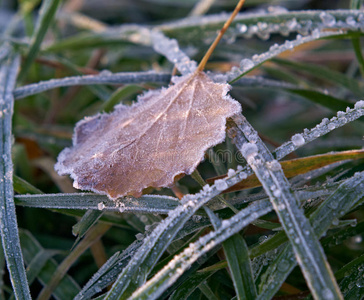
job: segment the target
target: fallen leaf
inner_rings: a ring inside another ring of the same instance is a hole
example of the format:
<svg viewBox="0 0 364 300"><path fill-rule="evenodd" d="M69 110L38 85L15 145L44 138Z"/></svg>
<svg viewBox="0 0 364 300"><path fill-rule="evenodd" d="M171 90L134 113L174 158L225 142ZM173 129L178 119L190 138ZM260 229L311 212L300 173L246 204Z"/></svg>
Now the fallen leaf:
<svg viewBox="0 0 364 300"><path fill-rule="evenodd" d="M306 173L310 171L318 169L336 162L347 160L356 160L364 158L364 150L350 150L348 151L344 151L317 155L294 159L290 160L282 161L280 163L286 177L289 178ZM253 174L244 180L236 184L223 192L231 192L238 191L250 188L261 186L261 184L257 177ZM224 175L206 179L207 183L213 183L215 180L220 179L227 177L227 175Z"/></svg>
<svg viewBox="0 0 364 300"><path fill-rule="evenodd" d="M150 91L139 98L137 103L131 106L118 105L112 113L107 113L85 118L76 125L73 141L73 147L64 149L60 154L55 168L60 175L70 174L74 181L74 187L108 195L112 199L126 195L141 196L143 188L152 187L167 187L171 185L176 177L183 174L191 174L203 158L205 150L225 140L225 127L227 118L241 111L241 105L227 94L230 85L213 82L204 72L197 71L188 75L173 78L174 84L168 88L155 91Z"/></svg>

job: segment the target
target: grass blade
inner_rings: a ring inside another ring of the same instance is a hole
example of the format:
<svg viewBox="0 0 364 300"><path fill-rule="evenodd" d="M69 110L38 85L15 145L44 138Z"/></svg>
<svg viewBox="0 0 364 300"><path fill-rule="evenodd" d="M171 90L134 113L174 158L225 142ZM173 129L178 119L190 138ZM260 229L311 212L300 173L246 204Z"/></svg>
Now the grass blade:
<svg viewBox="0 0 364 300"><path fill-rule="evenodd" d="M319 207L310 217L310 221L317 236L320 237L328 230L337 216L345 215L348 211L361 202L364 195L364 173L360 173L343 182L332 195L323 202ZM291 246L287 245L285 248L273 263L269 267L262 279L260 286L260 292L259 299L271 299L278 290L297 263L294 257L294 253ZM280 243L288 239L282 233L278 234L269 241L276 240ZM343 234L339 234L341 237Z"/></svg>
<svg viewBox="0 0 364 300"><path fill-rule="evenodd" d="M288 67L297 70L300 72L304 72L312 76L332 82L332 83L340 85L350 91L357 96L362 97L364 89L360 86L357 80L346 75L323 66L319 66L307 63L301 63L289 60L274 58L273 62L277 63L278 65Z"/></svg>
<svg viewBox="0 0 364 300"><path fill-rule="evenodd" d="M29 265L37 254L46 251L32 235L27 231L22 230L20 233L20 239L23 246L24 256L25 261ZM63 279L57 287L53 294L57 299L66 300L72 299L79 292L80 288L74 280L68 275L63 278ZM52 276L57 268L58 266L54 259L49 259L41 270L37 275L37 279L44 285L51 280Z"/></svg>
<svg viewBox="0 0 364 300"><path fill-rule="evenodd" d="M268 201L258 201L253 203L228 220L224 220L218 229L202 237L196 242L191 244L181 253L177 255L160 271L151 279L137 290L131 297L131 299L156 299L160 295L182 275L184 271L188 269L197 259L225 240L241 230L243 228L256 219L264 215L272 209Z"/></svg>
<svg viewBox="0 0 364 300"><path fill-rule="evenodd" d="M95 241L102 237L102 236L111 226L103 224L99 224L90 230L86 236L75 248L62 262L58 267L54 273L51 279L43 289L38 296L37 300L44 300L49 299L53 292L59 284L66 274L68 270L84 251L90 247Z"/></svg>
<svg viewBox="0 0 364 300"><path fill-rule="evenodd" d="M60 0L44 0L40 9L39 18L31 41L30 48L24 63L22 66L21 72L19 75L19 81L23 80L28 70L36 57L38 52L40 48L45 35L54 17L58 7Z"/></svg>
<svg viewBox="0 0 364 300"><path fill-rule="evenodd" d="M14 92L14 98L19 99L24 98L28 96L43 92L53 88L70 86L81 85L103 84L118 85L124 83L135 83L150 82L169 83L171 76L168 74L162 74L147 72L120 72L122 73L117 73L105 75L103 74L95 75L73 76L60 79L54 79L47 81L40 82L35 84L32 84L18 88Z"/></svg>
<svg viewBox="0 0 364 300"><path fill-rule="evenodd" d="M16 78L19 66L19 56L11 55L8 60L0 66L0 110L2 115L0 120L1 136L1 144L0 148L1 152L0 176L1 180L0 185L1 200L0 226L3 248L13 287L17 299L30 299L30 294L26 276L21 248L19 240L19 236L15 210L13 184L13 167L11 155L12 137L12 120L14 99L13 92L15 86Z"/></svg>
<svg viewBox="0 0 364 300"><path fill-rule="evenodd" d="M252 272L249 255L249 251L245 241L241 235L238 233L223 242L223 248L225 253L232 279L233 279L234 287L237 295L237 299L256 299L256 291L254 282ZM211 210L207 208L205 209L209 216L210 220L213 225L215 230L221 226L221 222Z"/></svg>
<svg viewBox="0 0 364 300"><path fill-rule="evenodd" d="M274 160L272 155L263 143L256 132L246 120L244 117L236 116L234 120L237 125L237 127L231 129L230 134L235 136L235 143L261 182L270 199L284 229L292 245L303 273L313 295L317 299L342 299L341 293L338 287L321 246L316 237L311 226L301 210L297 199L289 189L289 184L283 173L280 164Z"/></svg>
<svg viewBox="0 0 364 300"><path fill-rule="evenodd" d="M46 194L24 195L16 195L15 197L17 205L32 207L37 207L55 209L78 209L85 210L87 209L105 211L130 212L140 212L159 213L166 214L177 207L179 199L168 196L158 195L145 195L139 198L129 197L121 198L116 201L111 200L107 197L108 196L88 193L73 193L69 194Z"/></svg>

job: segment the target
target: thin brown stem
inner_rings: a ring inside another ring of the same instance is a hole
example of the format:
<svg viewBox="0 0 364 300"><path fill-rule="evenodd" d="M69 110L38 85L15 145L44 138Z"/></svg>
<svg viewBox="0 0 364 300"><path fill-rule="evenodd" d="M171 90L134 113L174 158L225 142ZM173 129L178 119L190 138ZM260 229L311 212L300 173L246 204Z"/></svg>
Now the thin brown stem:
<svg viewBox="0 0 364 300"><path fill-rule="evenodd" d="M202 59L197 69L197 71L203 71L207 62L224 34L232 22L235 17L238 13L243 5L245 1L246 0L240 0L230 17L226 22L216 38Z"/></svg>

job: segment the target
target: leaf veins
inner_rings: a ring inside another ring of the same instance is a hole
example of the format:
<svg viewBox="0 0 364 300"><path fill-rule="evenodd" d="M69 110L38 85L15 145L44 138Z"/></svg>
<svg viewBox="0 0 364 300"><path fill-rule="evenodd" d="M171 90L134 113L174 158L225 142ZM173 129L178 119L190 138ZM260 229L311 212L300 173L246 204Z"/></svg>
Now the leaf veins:
<svg viewBox="0 0 364 300"><path fill-rule="evenodd" d="M174 84L168 88L155 91L150 91L140 97L137 103L131 106L118 105L111 114L99 114L92 117L87 117L76 124L73 142L73 147L64 149L60 154L55 168L60 175L70 174L74 181L74 186L80 189L91 190L98 193L106 194L113 199L126 195L141 196L143 188L152 187L169 187L177 176L183 174L191 174L203 158L205 150L225 140L225 126L227 118L241 111L240 104L227 95L229 84L214 83L204 72L198 71L188 75L173 78Z"/></svg>

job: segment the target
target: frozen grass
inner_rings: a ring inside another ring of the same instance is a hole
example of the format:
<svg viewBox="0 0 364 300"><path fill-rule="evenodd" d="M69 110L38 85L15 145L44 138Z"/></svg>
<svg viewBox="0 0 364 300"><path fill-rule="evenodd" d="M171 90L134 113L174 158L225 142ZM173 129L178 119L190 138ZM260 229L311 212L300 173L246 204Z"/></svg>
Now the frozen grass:
<svg viewBox="0 0 364 300"><path fill-rule="evenodd" d="M247 1L245 10L238 15L207 66L208 74L216 82L229 82L232 86L231 95L243 104L243 115L228 120L228 139L208 152L206 158L195 173L179 180L172 189L148 190L141 198L127 197L113 201L102 195L76 192L69 178L59 176L53 171L58 152L70 145L74 124L83 117L110 110L120 102L129 104L144 91L168 85L174 66L181 75L193 72L217 31L228 17L214 1L189 1L185 4L156 0L118 12L107 9L109 1L92 5L86 2L78 9L65 2L45 0L38 9L35 2L21 2L18 12L2 9L12 20L1 34L0 54L1 186L1 208L0 229L3 250L0 254L0 299L50 299L152 299L270 299L275 296L299 298L312 295L315 299L360 299L364 297L363 238L364 161L362 153L351 151L363 148L364 116L363 85L364 61L361 51L361 37L364 30L364 13L360 10L361 0L352 1L345 7L327 7L326 1L316 1L321 10L312 10L299 1L292 1L290 9L269 6L273 1ZM346 150L350 158L326 165L331 152ZM223 173L227 175L206 186L205 181ZM208 12L206 16L197 15L204 5ZM298 157L307 159L301 165L293 160ZM233 186L240 182L246 184L240 190ZM281 159L290 160L281 165ZM193 9L193 16L186 18Z"/></svg>

